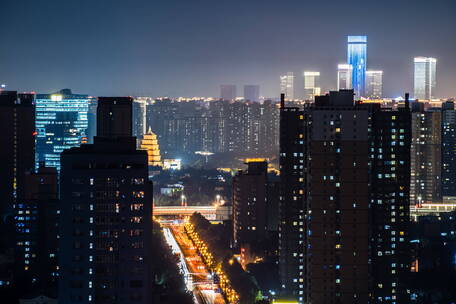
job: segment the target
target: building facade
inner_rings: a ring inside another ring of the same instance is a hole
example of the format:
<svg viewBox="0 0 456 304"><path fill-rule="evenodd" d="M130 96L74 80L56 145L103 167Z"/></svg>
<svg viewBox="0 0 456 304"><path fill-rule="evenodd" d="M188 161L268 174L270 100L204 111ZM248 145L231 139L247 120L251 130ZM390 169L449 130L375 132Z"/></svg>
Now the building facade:
<svg viewBox="0 0 456 304"><path fill-rule="evenodd" d="M441 139L442 143L442 196L456 196L456 154L455 156L456 148L456 113L453 101L448 101L442 104L442 128L441 126L442 135Z"/></svg>
<svg viewBox="0 0 456 304"><path fill-rule="evenodd" d="M248 167L246 171L239 171L233 179L233 197L232 201L233 207L233 239L235 248L241 248L245 245L252 245L259 241L264 240L266 236L267 226L267 198L268 194L267 161L259 160L246 161Z"/></svg>
<svg viewBox="0 0 456 304"><path fill-rule="evenodd" d="M417 107L415 101L414 106L414 110L412 114L412 131L411 154L411 174L410 197L410 204L419 205L423 203L442 203L442 149L442 129L441 131L442 123L442 114L440 109L429 109L425 111L422 107Z"/></svg>
<svg viewBox="0 0 456 304"><path fill-rule="evenodd" d="M36 292L43 293L49 296L55 297L57 290L58 268L57 258L58 244L58 181L56 168L52 168L40 167L36 173L30 172L26 173L24 196L20 197L15 207L15 215L16 243L15 250L16 276L20 281L25 292L31 293Z"/></svg>
<svg viewBox="0 0 456 304"><path fill-rule="evenodd" d="M373 99L381 99L383 96L383 71L379 71L370 70L366 71L366 97Z"/></svg>
<svg viewBox="0 0 456 304"><path fill-rule="evenodd" d="M347 63L352 66L352 87L357 97L364 96L366 87L366 78L367 56L367 36L348 36Z"/></svg>
<svg viewBox="0 0 456 304"><path fill-rule="evenodd" d="M304 100L311 101L313 101L315 96L319 96L321 94L320 81L320 72L309 71L305 71L303 75L304 77Z"/></svg>
<svg viewBox="0 0 456 304"><path fill-rule="evenodd" d="M250 101L255 102L259 101L260 95L260 86L258 85L245 85L244 88L244 100L246 101Z"/></svg>
<svg viewBox="0 0 456 304"><path fill-rule="evenodd" d="M397 111L382 109L377 105L354 104L353 90L344 90L316 97L315 104L302 109L283 107L281 111L281 144L280 158L282 185L281 192L279 231L279 263L280 277L284 295L293 297L301 303L376 303L380 300L387 303L400 303L398 294L405 294L404 276L408 269L408 257L406 227L408 220L410 169L410 112L408 108Z"/></svg>
<svg viewBox="0 0 456 304"><path fill-rule="evenodd" d="M34 99L34 95L28 94L19 94L15 91L0 91L0 124L2 131L2 142L3 146L0 150L0 156L2 160L2 170L0 170L2 185L0 189L0 214L5 218L12 215L13 208L17 201L18 197L23 197L24 193L25 180L26 172L34 168L35 139L35 108L33 104Z"/></svg>
<svg viewBox="0 0 456 304"><path fill-rule="evenodd" d="M93 144L65 150L62 154L61 187L61 235L59 263L60 267L59 302L68 303L150 303L151 299L152 278L149 257L151 249L152 215L152 185L148 180L147 155L146 151L137 150L135 138L131 136L132 127L131 114L131 98L113 98L101 98L98 103L97 124L98 134Z"/></svg>
<svg viewBox="0 0 456 304"><path fill-rule="evenodd" d="M236 85L229 84L225 84L220 86L220 97L222 100L226 100L231 101L236 99L237 95L237 90Z"/></svg>
<svg viewBox="0 0 456 304"><path fill-rule="evenodd" d="M352 89L352 82L353 66L349 64L339 64L338 66L337 81L337 90L348 89Z"/></svg>
<svg viewBox="0 0 456 304"><path fill-rule="evenodd" d="M280 76L280 92L281 94L285 94L285 99L288 100L293 100L295 99L294 92L294 76L293 72L287 72L287 74L285 75Z"/></svg>
<svg viewBox="0 0 456 304"><path fill-rule="evenodd" d="M36 153L35 166L37 169L42 161L46 167L55 167L60 171L60 154L63 150L78 146L88 142L88 131L89 127L88 120L89 102L93 99L86 95L72 94L71 90L66 89L54 94L38 94L36 97Z"/></svg>
<svg viewBox="0 0 456 304"><path fill-rule="evenodd" d="M421 100L430 100L435 98L436 80L436 69L437 59L430 57L414 57L414 98Z"/></svg>

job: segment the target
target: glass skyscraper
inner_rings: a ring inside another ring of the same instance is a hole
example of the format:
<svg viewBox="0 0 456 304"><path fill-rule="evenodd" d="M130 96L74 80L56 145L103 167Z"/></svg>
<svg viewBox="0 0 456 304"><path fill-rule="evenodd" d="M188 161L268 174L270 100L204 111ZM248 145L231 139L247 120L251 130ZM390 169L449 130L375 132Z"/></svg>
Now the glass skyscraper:
<svg viewBox="0 0 456 304"><path fill-rule="evenodd" d="M285 75L280 76L280 89L281 93L285 94L286 101L287 100L294 100L294 76L293 72L287 72L287 74Z"/></svg>
<svg viewBox="0 0 456 304"><path fill-rule="evenodd" d="M365 95L366 79L367 53L367 36L348 36L348 40L347 59L348 64L352 65L352 86L357 97Z"/></svg>
<svg viewBox="0 0 456 304"><path fill-rule="evenodd" d="M382 98L383 94L382 95L383 83L383 71L379 71L370 70L366 71L366 88L365 97L368 97L374 99L378 99Z"/></svg>
<svg viewBox="0 0 456 304"><path fill-rule="evenodd" d="M93 98L86 95L82 95L72 94L71 90L66 89L54 94L38 94L36 97L36 146L35 165L37 169L40 162L44 162L46 167L54 167L60 170L60 153L66 149L77 146L88 141L89 127L88 119L89 103Z"/></svg>
<svg viewBox="0 0 456 304"><path fill-rule="evenodd" d="M346 89L352 89L352 81L353 67L349 64L339 64L338 67L337 80L338 78L337 89L337 90Z"/></svg>
<svg viewBox="0 0 456 304"><path fill-rule="evenodd" d="M414 57L414 99L429 100L435 97L436 77L436 65L437 61L435 58L427 57Z"/></svg>
<svg viewBox="0 0 456 304"><path fill-rule="evenodd" d="M319 87L320 77L320 72L308 71L304 71L304 99L310 101L314 101L314 97L320 95L321 93L321 88Z"/></svg>

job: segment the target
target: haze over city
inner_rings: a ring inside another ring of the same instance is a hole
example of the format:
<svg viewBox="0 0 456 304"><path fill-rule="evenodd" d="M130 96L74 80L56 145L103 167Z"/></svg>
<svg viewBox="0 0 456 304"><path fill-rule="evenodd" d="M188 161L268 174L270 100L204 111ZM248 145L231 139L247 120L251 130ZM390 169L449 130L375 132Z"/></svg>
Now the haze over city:
<svg viewBox="0 0 456 304"><path fill-rule="evenodd" d="M291 70L297 75L295 88L301 88L303 70L317 70L321 72L321 85L324 90L336 89L337 65L346 61L346 36L351 35L368 35L368 66L384 71L384 97L395 97L413 89L413 56L434 57L438 59L437 78L437 97L455 97L456 63L450 59L456 51L456 37L454 33L454 15L456 3L450 0L433 1L431 11L427 1L394 0L376 1L268 1L175 1L115 1L59 1L55 0L29 1L4 0L2 4L3 15L0 21L4 46L0 50L0 83L6 83L8 88L22 91L53 92L65 87L71 87L74 91L97 95L167 96L219 96L219 85L225 83L242 84L260 84L262 97L279 97L278 76Z"/></svg>

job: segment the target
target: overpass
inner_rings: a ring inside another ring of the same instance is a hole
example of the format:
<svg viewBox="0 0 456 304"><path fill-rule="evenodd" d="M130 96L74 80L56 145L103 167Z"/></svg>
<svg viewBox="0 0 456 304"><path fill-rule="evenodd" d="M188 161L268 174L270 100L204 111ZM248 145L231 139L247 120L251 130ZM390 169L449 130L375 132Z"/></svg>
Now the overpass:
<svg viewBox="0 0 456 304"><path fill-rule="evenodd" d="M168 216L185 217L190 216L195 212L199 213L209 220L229 220L231 216L231 206L222 205L224 206L159 206L153 207L153 216L160 217Z"/></svg>

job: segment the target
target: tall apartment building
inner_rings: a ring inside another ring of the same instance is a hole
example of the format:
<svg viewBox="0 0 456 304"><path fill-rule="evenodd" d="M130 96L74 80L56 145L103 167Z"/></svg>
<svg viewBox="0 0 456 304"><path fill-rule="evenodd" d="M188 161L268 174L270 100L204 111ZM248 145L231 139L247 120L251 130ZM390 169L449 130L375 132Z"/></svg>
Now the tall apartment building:
<svg viewBox="0 0 456 304"><path fill-rule="evenodd" d="M267 200L268 192L267 161L253 159L246 162L248 167L246 171L239 171L233 178L233 198L232 202L233 206L233 236L234 246L238 248L244 245L250 245L265 238L267 229Z"/></svg>
<svg viewBox="0 0 456 304"><path fill-rule="evenodd" d="M411 204L419 205L422 203L437 203L442 202L442 182L441 178L442 172L442 129L442 112L438 109L429 109L425 111L422 103L416 102L413 103L412 124L411 163L411 173L410 200Z"/></svg>
<svg viewBox="0 0 456 304"><path fill-rule="evenodd" d="M382 300L388 303L400 303L400 299L405 292L403 277L408 269L406 225L408 221L409 192L409 168L410 113L408 108L397 111L381 109L379 105L363 105L354 103L352 90L343 90L315 98L315 104L301 109L282 106L281 112L281 125L280 162L282 185L281 191L279 233L279 262L280 278L284 295L293 296L301 303L377 303Z"/></svg>
<svg viewBox="0 0 456 304"><path fill-rule="evenodd" d="M57 292L58 266L57 261L58 239L58 212L59 208L58 199L58 181L56 168L52 168L40 167L36 173L32 172L28 172L25 177L25 186L23 196L19 197L18 202L15 207L15 249L16 277L21 284L21 288L26 292L31 293L40 293L49 296L55 297Z"/></svg>
<svg viewBox="0 0 456 304"><path fill-rule="evenodd" d="M245 85L244 88L244 100L246 101L250 101L255 102L259 101L260 93L260 86L258 85Z"/></svg>
<svg viewBox="0 0 456 304"><path fill-rule="evenodd" d="M60 269L59 302L67 303L150 303L152 280L149 256L151 250L152 212L152 184L148 181L147 152L136 148L135 138L131 136L132 128L131 114L132 99L128 97L99 98L97 117L97 136L92 144L66 150L62 153L61 188L61 230L59 260Z"/></svg>
<svg viewBox="0 0 456 304"><path fill-rule="evenodd" d="M15 91L0 91L0 124L2 132L2 147L0 150L0 157L2 161L2 167L0 171L0 179L2 182L2 187L0 187L0 214L3 218L6 214L12 215L13 206L17 203L18 197L23 197L24 193L25 180L26 172L34 167L35 137L35 108L33 104L34 96L30 94L19 94Z"/></svg>
<svg viewBox="0 0 456 304"><path fill-rule="evenodd" d="M441 146L442 152L442 196L456 196L456 153L455 155L456 147L456 113L453 101L448 101L442 104L442 136L441 140L442 144Z"/></svg>

